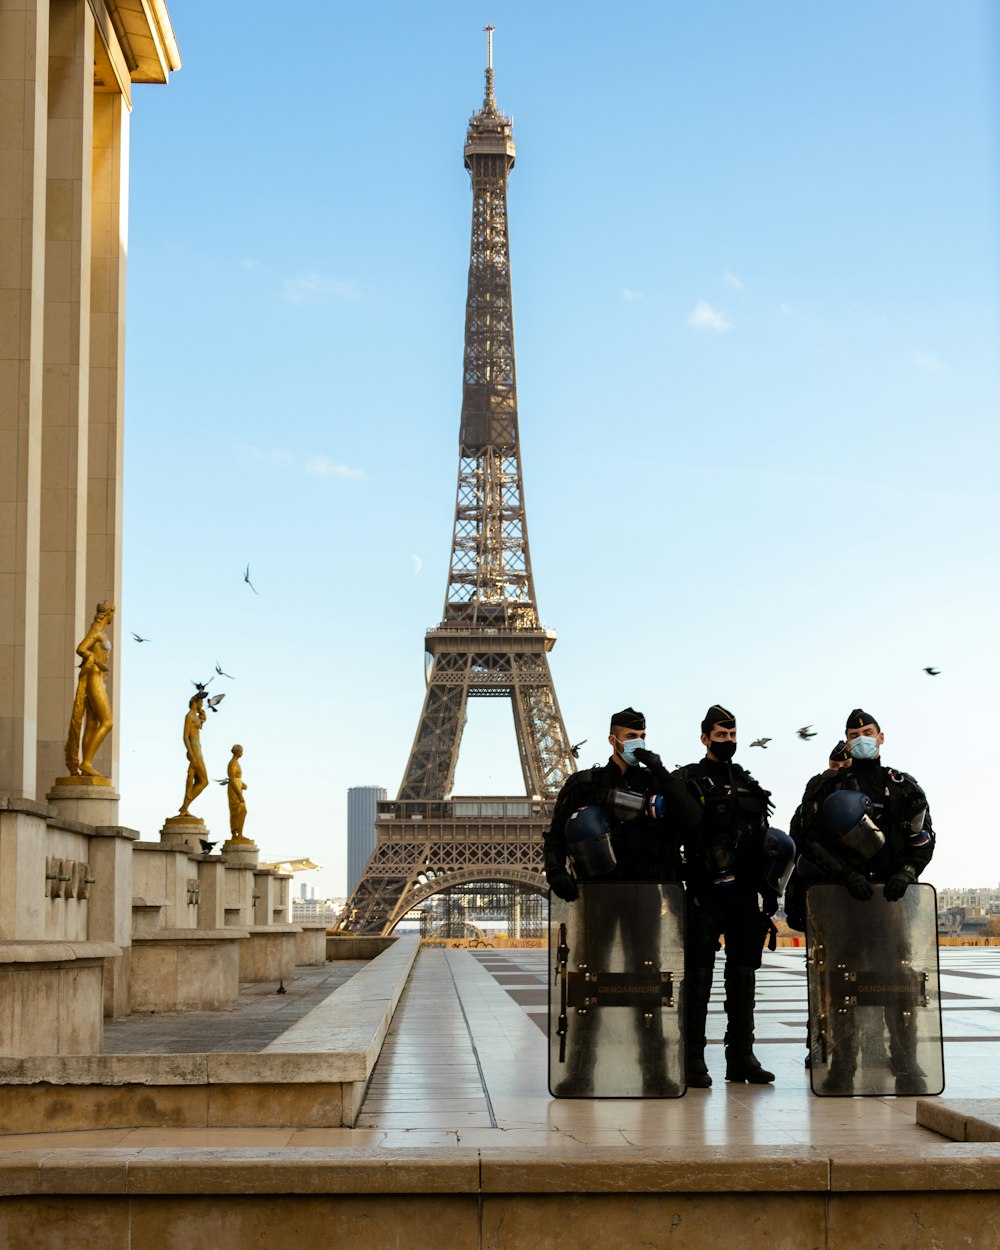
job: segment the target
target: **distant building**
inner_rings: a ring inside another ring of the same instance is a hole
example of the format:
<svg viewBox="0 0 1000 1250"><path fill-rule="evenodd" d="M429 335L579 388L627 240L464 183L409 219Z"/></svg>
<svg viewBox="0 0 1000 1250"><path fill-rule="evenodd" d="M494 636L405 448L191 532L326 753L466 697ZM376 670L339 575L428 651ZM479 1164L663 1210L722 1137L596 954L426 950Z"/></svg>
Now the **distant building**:
<svg viewBox="0 0 1000 1250"><path fill-rule="evenodd" d="M346 901L342 898L332 899L301 898L293 896L292 903L292 923L312 923L332 925L340 914Z"/></svg>
<svg viewBox="0 0 1000 1250"><path fill-rule="evenodd" d="M361 786L349 788L347 794L348 816L348 842L347 891L349 897L360 878L375 846L376 803L387 799L386 788L377 786Z"/></svg>
<svg viewBox="0 0 1000 1250"><path fill-rule="evenodd" d="M940 909L961 908L980 908L995 915L1000 909L1000 889L992 887L978 886L976 887L945 887L938 890L938 904Z"/></svg>

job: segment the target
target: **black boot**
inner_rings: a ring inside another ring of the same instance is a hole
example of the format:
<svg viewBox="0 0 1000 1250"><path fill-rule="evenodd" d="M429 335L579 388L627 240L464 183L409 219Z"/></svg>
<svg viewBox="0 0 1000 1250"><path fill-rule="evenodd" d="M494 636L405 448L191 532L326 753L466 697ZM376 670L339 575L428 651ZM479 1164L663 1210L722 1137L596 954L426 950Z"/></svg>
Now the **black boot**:
<svg viewBox="0 0 1000 1250"><path fill-rule="evenodd" d="M732 1082L744 1082L754 1084L766 1084L774 1081L774 1074L762 1067L753 1052L753 1015L755 996L755 969L743 967L731 967L727 964L725 975L727 1027L726 1038L726 1080Z"/></svg>
<svg viewBox="0 0 1000 1250"><path fill-rule="evenodd" d="M685 1069L687 1086L693 1088L710 1088L713 1080L708 1071L704 1055L706 1043L706 1022L713 975L713 968L697 967L686 971L682 992L685 1035Z"/></svg>
<svg viewBox="0 0 1000 1250"><path fill-rule="evenodd" d="M594 1097L593 1077L597 1059L596 1046L596 1021L594 1012L574 1014L570 1021L570 1028L567 1040L567 1060L563 1076L552 1091L555 1097Z"/></svg>
<svg viewBox="0 0 1000 1250"><path fill-rule="evenodd" d="M913 1096L927 1094L926 1074L917 1061L916 1056L917 1042L916 1027L911 1018L897 1008L889 1008L884 1012L889 1034L889 1056L890 1066L895 1078L895 1091L896 1095Z"/></svg>

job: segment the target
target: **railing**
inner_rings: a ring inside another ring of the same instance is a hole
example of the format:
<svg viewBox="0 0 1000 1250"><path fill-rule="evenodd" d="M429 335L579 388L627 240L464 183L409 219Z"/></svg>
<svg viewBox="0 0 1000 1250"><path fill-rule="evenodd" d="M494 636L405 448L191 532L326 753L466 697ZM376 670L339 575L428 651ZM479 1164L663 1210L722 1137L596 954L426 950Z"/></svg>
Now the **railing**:
<svg viewBox="0 0 1000 1250"><path fill-rule="evenodd" d="M534 797L517 797L472 796L445 800L386 800L377 803L377 821L402 820L462 821L475 820L537 820L548 818L550 805L547 801Z"/></svg>

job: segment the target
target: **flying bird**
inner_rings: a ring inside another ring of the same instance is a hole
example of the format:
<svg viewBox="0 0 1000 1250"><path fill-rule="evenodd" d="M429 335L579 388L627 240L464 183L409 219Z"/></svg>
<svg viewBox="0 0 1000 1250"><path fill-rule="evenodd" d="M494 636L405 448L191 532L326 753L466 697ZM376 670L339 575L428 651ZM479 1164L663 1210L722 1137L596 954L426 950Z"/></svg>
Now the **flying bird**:
<svg viewBox="0 0 1000 1250"><path fill-rule="evenodd" d="M576 744L570 746L570 751L573 758L578 760L579 756L579 748L589 740L584 739Z"/></svg>
<svg viewBox="0 0 1000 1250"><path fill-rule="evenodd" d="M750 744L751 747L759 747L767 750L767 745L772 739L769 737L762 737L757 739Z"/></svg>
<svg viewBox="0 0 1000 1250"><path fill-rule="evenodd" d="M199 839L201 847L202 853L211 853L214 848L217 844L217 841L209 841L205 839Z"/></svg>
<svg viewBox="0 0 1000 1250"><path fill-rule="evenodd" d="M207 686L211 684L212 677L208 683L204 683L196 681L192 681L192 683L196 688L196 698L205 699L208 697Z"/></svg>
<svg viewBox="0 0 1000 1250"><path fill-rule="evenodd" d="M217 662L215 666L215 672L219 675L227 678L231 680L235 679L229 674L223 671L220 664Z"/></svg>
<svg viewBox="0 0 1000 1250"><path fill-rule="evenodd" d="M137 633L135 631L131 631L132 636L135 641L140 643L151 640L151 639L141 636Z"/></svg>
<svg viewBox="0 0 1000 1250"><path fill-rule="evenodd" d="M208 699L207 703L210 711L215 712L218 710L218 706L226 696L223 692Z"/></svg>
<svg viewBox="0 0 1000 1250"><path fill-rule="evenodd" d="M221 786L228 786L229 782L227 778L223 779L213 779Z"/></svg>
<svg viewBox="0 0 1000 1250"><path fill-rule="evenodd" d="M923 671L927 674L931 676L939 675L940 670L931 666L927 666L929 667L924 667Z"/></svg>
<svg viewBox="0 0 1000 1250"><path fill-rule="evenodd" d="M244 573L243 581L251 588L255 594L259 594L256 588L250 580L250 567L248 563Z"/></svg>
<svg viewBox="0 0 1000 1250"><path fill-rule="evenodd" d="M816 731L812 730L812 724L799 728L797 732L800 739L806 740L810 739L816 735Z"/></svg>

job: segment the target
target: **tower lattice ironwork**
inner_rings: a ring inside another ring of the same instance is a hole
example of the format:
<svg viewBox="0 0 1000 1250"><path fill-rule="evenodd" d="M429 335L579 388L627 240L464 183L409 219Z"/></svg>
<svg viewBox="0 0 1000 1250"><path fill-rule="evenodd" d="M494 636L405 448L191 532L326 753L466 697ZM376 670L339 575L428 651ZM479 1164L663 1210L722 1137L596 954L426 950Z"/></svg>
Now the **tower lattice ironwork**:
<svg viewBox="0 0 1000 1250"><path fill-rule="evenodd" d="M491 27L487 27L488 45L485 98L469 125L463 154L473 194L471 248L466 309L463 390L455 522L443 620L425 634L429 660L425 701L397 800L378 804L376 847L346 906L342 926L357 932L389 932L408 911L433 894L475 881L501 881L543 891L541 838L559 788L575 767L547 660L557 635L540 624L530 561L520 457L506 187L516 154L511 121L498 108L494 94ZM451 793L469 697L510 698L525 790L521 796L455 798Z"/></svg>

